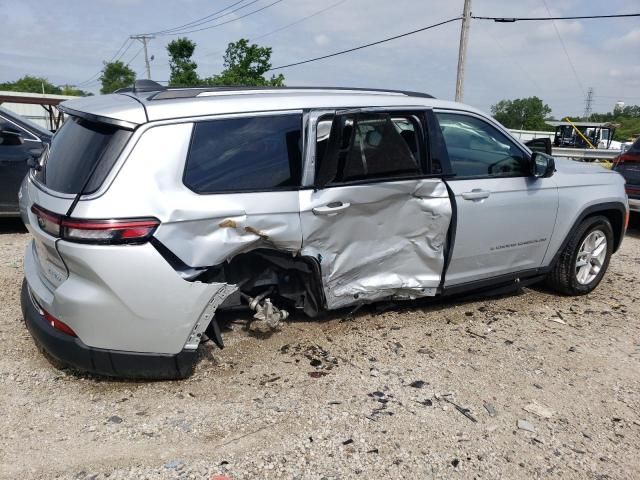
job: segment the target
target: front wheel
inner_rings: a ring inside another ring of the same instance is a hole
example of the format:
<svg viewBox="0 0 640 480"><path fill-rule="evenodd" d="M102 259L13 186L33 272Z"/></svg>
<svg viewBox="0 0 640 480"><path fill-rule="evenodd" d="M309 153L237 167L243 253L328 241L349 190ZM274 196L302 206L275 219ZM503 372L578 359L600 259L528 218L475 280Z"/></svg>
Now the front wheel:
<svg viewBox="0 0 640 480"><path fill-rule="evenodd" d="M600 282L608 267L613 248L613 231L609 220L603 216L594 216L584 220L571 237L549 275L548 282L553 289L568 295L582 295L592 292Z"/></svg>

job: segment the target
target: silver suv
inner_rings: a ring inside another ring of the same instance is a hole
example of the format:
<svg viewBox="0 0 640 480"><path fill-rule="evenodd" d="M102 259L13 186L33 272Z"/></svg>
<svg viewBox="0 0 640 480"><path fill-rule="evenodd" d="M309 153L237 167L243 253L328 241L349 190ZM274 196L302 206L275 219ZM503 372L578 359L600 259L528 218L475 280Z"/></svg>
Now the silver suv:
<svg viewBox="0 0 640 480"><path fill-rule="evenodd" d="M545 279L564 295L588 294L603 279L611 254L620 247L629 215L622 176L598 166L558 160L527 148L491 118L471 107L412 92L327 88L207 88L167 89L148 81L116 94L66 101L61 107L69 117L21 187L20 211L33 237L25 252L22 304L25 322L40 348L57 364L108 375L153 378L181 378L191 373L204 334L223 346L215 311L243 306L253 309L257 319L274 327L296 309L312 317L322 311L378 301L449 295L473 290L524 285Z"/></svg>

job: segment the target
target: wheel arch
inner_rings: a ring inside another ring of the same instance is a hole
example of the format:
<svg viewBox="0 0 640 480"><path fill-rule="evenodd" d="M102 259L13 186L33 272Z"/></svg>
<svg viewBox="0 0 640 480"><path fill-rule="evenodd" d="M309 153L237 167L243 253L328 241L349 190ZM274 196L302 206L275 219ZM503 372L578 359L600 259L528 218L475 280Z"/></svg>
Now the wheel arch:
<svg viewBox="0 0 640 480"><path fill-rule="evenodd" d="M613 253L614 253L620 248L624 235L626 227L626 217L628 214L626 207L623 202L606 202L587 207L580 213L567 233L563 241L558 249L549 265L551 267L556 264L562 252L570 240L572 234L578 226L588 218L596 216L603 216L607 218L612 226L614 237Z"/></svg>

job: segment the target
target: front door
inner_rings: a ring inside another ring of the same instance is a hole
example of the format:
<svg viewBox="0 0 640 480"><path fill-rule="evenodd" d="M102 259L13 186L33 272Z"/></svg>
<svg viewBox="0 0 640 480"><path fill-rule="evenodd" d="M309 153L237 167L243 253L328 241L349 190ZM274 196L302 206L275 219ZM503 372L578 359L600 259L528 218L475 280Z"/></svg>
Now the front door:
<svg viewBox="0 0 640 480"><path fill-rule="evenodd" d="M391 298L411 298L434 295L440 283L444 262L444 250L452 211L447 189L442 179L428 175L430 162L425 144L424 115L420 112L381 112L377 111L321 117L310 137L315 139L315 188L300 191L301 220L303 235L303 254L315 257L321 265L324 290L328 308L333 309L355 303Z"/></svg>
<svg viewBox="0 0 640 480"><path fill-rule="evenodd" d="M540 268L554 228L558 206L558 191L553 178L536 178L530 175L529 154L495 126L475 114L436 112L453 175L447 182L455 197L457 216L455 240L449 266L446 273L445 286L457 285L511 273Z"/></svg>

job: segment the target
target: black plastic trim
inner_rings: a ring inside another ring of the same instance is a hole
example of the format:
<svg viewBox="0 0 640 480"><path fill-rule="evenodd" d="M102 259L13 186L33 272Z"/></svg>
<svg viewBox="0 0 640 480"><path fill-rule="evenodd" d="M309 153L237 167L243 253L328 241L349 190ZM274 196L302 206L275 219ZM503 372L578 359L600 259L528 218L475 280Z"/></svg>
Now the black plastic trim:
<svg viewBox="0 0 640 480"><path fill-rule="evenodd" d="M267 87L228 86L226 87L190 87L170 89L165 89L150 97L149 100L168 100L182 98L196 98L200 93L217 92L270 91L279 90L285 91L290 90L311 90L342 91L371 92L380 93L401 94L408 96L422 98L435 98L431 95L426 93L401 90L396 90L356 87L352 88L346 87L317 87L309 86L297 87L293 86L281 87Z"/></svg>
<svg viewBox="0 0 640 480"><path fill-rule="evenodd" d="M446 274L452 258L456 239L458 214L457 203L454 193L445 180L444 183L446 186L450 201L452 210L452 215L448 232L446 244L444 250L444 261L439 288L442 292L446 279Z"/></svg>
<svg viewBox="0 0 640 480"><path fill-rule="evenodd" d="M457 295L474 291L479 291L512 285L514 286L530 284L542 279L546 275L550 269L545 267L543 268L529 269L502 275L486 279L463 283L443 288L442 292L442 296L446 296Z"/></svg>
<svg viewBox="0 0 640 480"><path fill-rule="evenodd" d="M119 127L130 130L133 130L138 127L138 124L131 122L98 115L73 109L68 107L61 103L58 107L59 110L69 115L80 117L93 122L100 123L105 123L118 126Z"/></svg>
<svg viewBox="0 0 640 480"><path fill-rule="evenodd" d="M175 355L152 354L117 351L90 347L86 345L78 338L63 333L51 327L39 311L32 300L26 280L24 279L21 294L21 303L23 316L27 327L37 345L46 351L46 353L62 364L76 370L105 376L138 379L161 380L185 378L190 375L197 359L197 350L185 350Z"/></svg>

